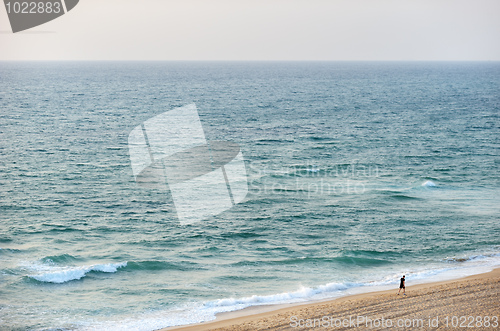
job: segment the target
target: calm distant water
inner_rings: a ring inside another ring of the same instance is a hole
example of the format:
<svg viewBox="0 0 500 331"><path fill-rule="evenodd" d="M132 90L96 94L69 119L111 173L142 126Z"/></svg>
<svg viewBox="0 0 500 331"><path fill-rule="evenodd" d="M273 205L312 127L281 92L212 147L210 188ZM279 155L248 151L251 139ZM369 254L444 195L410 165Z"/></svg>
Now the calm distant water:
<svg viewBox="0 0 500 331"><path fill-rule="evenodd" d="M387 285L396 287L400 275L406 273L408 284L481 272L500 265L500 63L43 63L5 63L0 63L0 329L123 329L146 330L213 319L215 313L262 304L305 301L337 296ZM220 215L192 225L179 224L169 191L138 188L132 175L127 139L131 130L153 116L195 102L208 140L232 141L241 145L248 173L249 193L245 201Z"/></svg>

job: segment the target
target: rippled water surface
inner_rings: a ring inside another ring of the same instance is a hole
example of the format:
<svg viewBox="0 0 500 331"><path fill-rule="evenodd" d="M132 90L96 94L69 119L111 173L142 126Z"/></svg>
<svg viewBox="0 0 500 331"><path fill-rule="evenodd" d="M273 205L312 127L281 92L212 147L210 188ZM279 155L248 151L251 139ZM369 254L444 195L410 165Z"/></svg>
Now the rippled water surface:
<svg viewBox="0 0 500 331"><path fill-rule="evenodd" d="M500 67L498 63L104 63L3 63L0 71L0 329L46 329L126 328L146 330L213 319L215 313L261 304L304 301L343 295L352 291L396 284L403 272L409 284L484 271L500 265L499 187ZM127 138L132 129L157 114L195 102L207 139L231 141L240 144L247 168L249 192L244 202L210 219L189 225L179 224L169 190L139 188L132 174Z"/></svg>

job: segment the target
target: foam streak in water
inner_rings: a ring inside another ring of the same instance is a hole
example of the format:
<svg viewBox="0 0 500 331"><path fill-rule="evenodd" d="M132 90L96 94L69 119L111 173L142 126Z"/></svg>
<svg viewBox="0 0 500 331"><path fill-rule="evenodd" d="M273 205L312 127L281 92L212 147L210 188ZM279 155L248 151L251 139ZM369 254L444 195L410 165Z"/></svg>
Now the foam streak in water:
<svg viewBox="0 0 500 331"><path fill-rule="evenodd" d="M429 187L436 187L436 184L433 182L429 180L428 180L422 184L422 186Z"/></svg>
<svg viewBox="0 0 500 331"><path fill-rule="evenodd" d="M303 287L297 291L278 294L261 296L257 295L237 299L231 298L222 299L207 303L206 307L236 307L239 309L246 307L255 305L272 304L287 303L305 301L310 299L317 295L335 292L339 292L353 286L352 284L328 283L330 284L323 285L316 288Z"/></svg>
<svg viewBox="0 0 500 331"><path fill-rule="evenodd" d="M86 276L90 271L109 273L115 273L118 269L126 266L128 262L121 262L123 263L107 264L100 264L88 266L76 267L62 267L58 271L54 271L33 275L27 276L40 282L55 283L63 283L71 281L80 279Z"/></svg>

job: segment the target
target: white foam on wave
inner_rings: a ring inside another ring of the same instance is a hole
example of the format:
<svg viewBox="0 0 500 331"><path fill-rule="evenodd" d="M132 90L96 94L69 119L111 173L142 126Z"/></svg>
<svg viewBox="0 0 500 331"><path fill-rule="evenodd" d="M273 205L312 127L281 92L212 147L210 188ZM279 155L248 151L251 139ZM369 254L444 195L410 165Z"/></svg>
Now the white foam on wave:
<svg viewBox="0 0 500 331"><path fill-rule="evenodd" d="M342 291L350 287L356 286L356 284L329 283L315 288L303 287L296 291L270 295L256 295L236 299L234 298L230 298L222 299L211 302L205 304L206 307L231 307L232 311L235 307L241 309L247 307L257 305L292 303L300 302L312 299L316 296L328 293L331 294L337 293L338 294Z"/></svg>
<svg viewBox="0 0 500 331"><path fill-rule="evenodd" d="M429 180L428 180L422 184L422 186L427 187L436 187L436 184L433 182Z"/></svg>
<svg viewBox="0 0 500 331"><path fill-rule="evenodd" d="M71 281L80 279L86 276L86 274L92 271L98 272L111 273L115 273L118 269L126 266L128 262L124 262L120 263L98 264L94 265L75 267L56 267L52 266L48 267L47 266L35 268L36 269L41 269L47 272L40 273L33 275L27 275L31 278L41 282L54 283L63 283Z"/></svg>

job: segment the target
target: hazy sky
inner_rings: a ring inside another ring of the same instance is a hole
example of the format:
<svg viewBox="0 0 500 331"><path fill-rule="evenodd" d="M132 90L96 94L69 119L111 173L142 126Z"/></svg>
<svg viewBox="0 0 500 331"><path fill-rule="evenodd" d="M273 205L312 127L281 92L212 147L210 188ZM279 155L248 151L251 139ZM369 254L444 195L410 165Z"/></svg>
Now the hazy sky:
<svg viewBox="0 0 500 331"><path fill-rule="evenodd" d="M74 9L62 17L24 32L12 34L4 5L0 9L0 60L495 60L500 61L500 0L228 0L81 0Z"/></svg>

